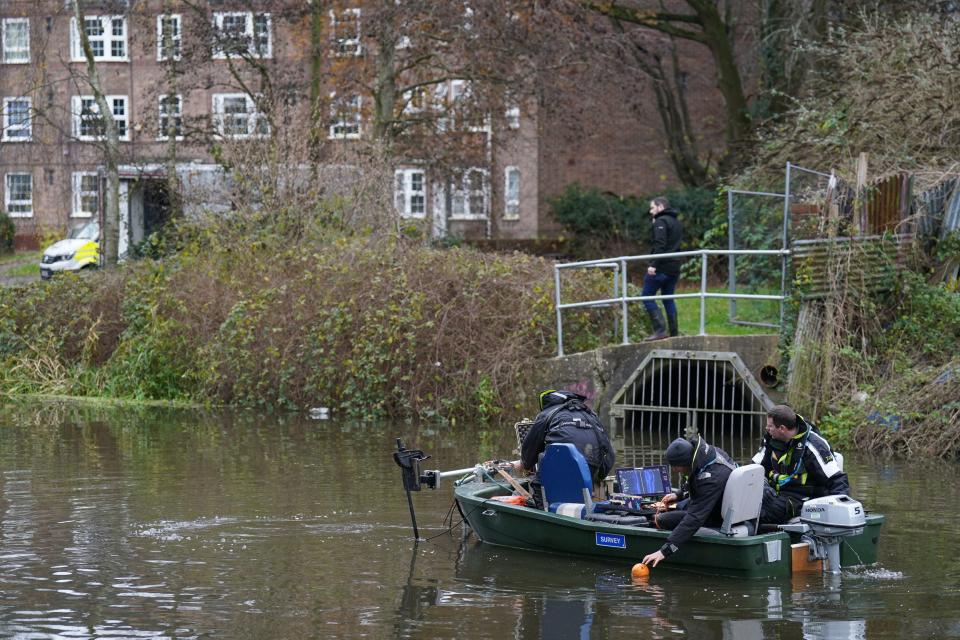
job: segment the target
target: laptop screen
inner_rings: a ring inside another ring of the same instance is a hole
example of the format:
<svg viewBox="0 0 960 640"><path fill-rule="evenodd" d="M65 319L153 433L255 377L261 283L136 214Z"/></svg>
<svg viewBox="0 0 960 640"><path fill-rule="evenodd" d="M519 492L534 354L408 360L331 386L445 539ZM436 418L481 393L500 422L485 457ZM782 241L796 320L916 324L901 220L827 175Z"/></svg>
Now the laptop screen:
<svg viewBox="0 0 960 640"><path fill-rule="evenodd" d="M637 496L662 496L672 491L668 465L657 465L648 467L632 468L622 468L616 469L616 477L621 493Z"/></svg>

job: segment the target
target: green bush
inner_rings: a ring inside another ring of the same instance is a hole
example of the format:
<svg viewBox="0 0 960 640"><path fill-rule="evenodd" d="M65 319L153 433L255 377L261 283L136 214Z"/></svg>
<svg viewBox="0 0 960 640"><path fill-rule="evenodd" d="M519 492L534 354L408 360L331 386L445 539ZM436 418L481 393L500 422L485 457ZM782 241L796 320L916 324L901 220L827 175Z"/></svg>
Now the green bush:
<svg viewBox="0 0 960 640"><path fill-rule="evenodd" d="M189 400L270 409L300 409L327 405L343 416L361 419L428 417L454 419L496 420L529 403L526 395L538 381L537 360L555 353L551 262L521 254L491 254L465 248L439 249L390 237L334 237L294 240L259 228L255 238L213 226L183 234L180 252L161 261L145 259L83 278L69 276L0 293L0 388L10 392L52 393L154 400ZM571 275L569 292L580 299L602 296L610 282L594 272ZM586 336L609 331L609 319L573 313L565 321L571 334Z"/></svg>
<svg viewBox="0 0 960 640"><path fill-rule="evenodd" d="M631 196L624 197L575 184L568 185L563 194L549 202L557 219L572 236L571 248L577 253L601 252L607 256L609 252L620 253L645 241L648 236L649 219L648 212L648 203L637 197Z"/></svg>
<svg viewBox="0 0 960 640"><path fill-rule="evenodd" d="M14 249L15 225L9 216L6 212L0 211L0 254L5 254L12 253Z"/></svg>

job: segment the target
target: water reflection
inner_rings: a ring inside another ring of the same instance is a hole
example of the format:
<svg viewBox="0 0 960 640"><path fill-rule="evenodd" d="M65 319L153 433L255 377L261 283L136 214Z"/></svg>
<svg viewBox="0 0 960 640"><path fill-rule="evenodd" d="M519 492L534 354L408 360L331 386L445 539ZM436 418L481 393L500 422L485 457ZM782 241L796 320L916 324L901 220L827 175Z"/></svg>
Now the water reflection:
<svg viewBox="0 0 960 640"><path fill-rule="evenodd" d="M484 624L492 626L476 636L530 640L635 637L641 630L645 637L662 638L682 636L728 640L769 640L791 638L810 640L855 640L867 637L867 617L850 614L884 605L880 596L868 589L843 590L840 577L814 575L775 584L714 579L711 585L694 576L655 576L648 582L630 582L627 568L491 547L467 539L458 545L454 560L456 581L446 586L424 581L416 562L427 553L422 545L415 548L410 557L409 574L396 610L394 638L430 637L426 630L438 628L448 616L448 609L482 608ZM495 622L488 616L495 611Z"/></svg>
<svg viewBox="0 0 960 640"><path fill-rule="evenodd" d="M941 514L952 513L960 496L960 469L942 464L934 475L921 466L847 455L847 466L859 498L869 507L887 514L878 567L844 573L836 582L818 575L783 581L735 581L655 571L646 585L630 582L630 563L607 563L496 548L445 531L443 520L451 504L449 488L414 495L421 534L434 540L413 546L406 502L391 455L395 436L432 454L439 468L457 468L497 456L515 444L509 431L470 427L341 424L287 416L261 416L231 413L93 409L60 404L39 406L7 405L0 414L0 636L7 637L452 638L740 638L751 639L953 637L960 635L960 551L952 523Z"/></svg>

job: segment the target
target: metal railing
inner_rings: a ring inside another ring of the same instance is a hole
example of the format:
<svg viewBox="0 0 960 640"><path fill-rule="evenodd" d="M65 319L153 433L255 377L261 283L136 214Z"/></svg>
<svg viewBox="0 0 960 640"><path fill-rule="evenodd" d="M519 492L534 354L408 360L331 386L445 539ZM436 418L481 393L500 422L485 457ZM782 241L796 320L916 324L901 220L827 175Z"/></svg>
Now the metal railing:
<svg viewBox="0 0 960 640"><path fill-rule="evenodd" d="M775 250L704 250L631 256L624 256L616 258L556 264L554 268L557 333L557 356L563 357L563 323L562 314L565 309L609 307L619 305L621 309L619 326L622 331L622 345L630 344L628 332L629 324L628 306L632 303L656 300L700 298L699 335L706 336L706 298L762 300L779 301L782 309L784 297L783 283L779 294L716 293L707 291L707 269L709 256L788 256L791 252L786 249ZM701 257L701 279L699 292L667 295L643 296L627 295L628 273L628 263L667 258L688 258L696 256ZM569 303L562 303L561 286L561 270L592 268L613 268L614 282L614 297Z"/></svg>

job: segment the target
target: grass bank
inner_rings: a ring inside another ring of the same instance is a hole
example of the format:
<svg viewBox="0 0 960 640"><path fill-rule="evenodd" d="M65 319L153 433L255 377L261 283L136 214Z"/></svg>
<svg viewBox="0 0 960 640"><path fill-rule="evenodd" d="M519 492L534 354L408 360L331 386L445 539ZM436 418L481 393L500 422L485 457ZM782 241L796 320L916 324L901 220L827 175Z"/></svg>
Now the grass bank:
<svg viewBox="0 0 960 640"><path fill-rule="evenodd" d="M251 238L227 242L219 232L193 232L171 256L143 260L81 278L67 275L51 282L0 290L0 384L6 393L223 404L264 409L301 409L326 405L339 415L358 419L426 417L495 417L528 401L536 360L554 352L551 263L521 254L495 255L464 248L440 250L391 237L342 237L292 243ZM591 335L590 317L574 315L569 322L585 324L579 333ZM587 277L580 286L593 286Z"/></svg>

